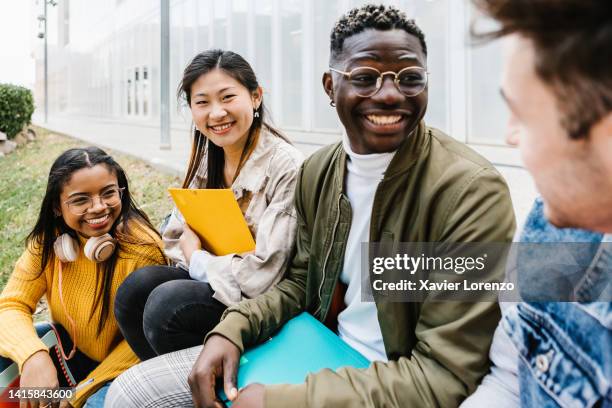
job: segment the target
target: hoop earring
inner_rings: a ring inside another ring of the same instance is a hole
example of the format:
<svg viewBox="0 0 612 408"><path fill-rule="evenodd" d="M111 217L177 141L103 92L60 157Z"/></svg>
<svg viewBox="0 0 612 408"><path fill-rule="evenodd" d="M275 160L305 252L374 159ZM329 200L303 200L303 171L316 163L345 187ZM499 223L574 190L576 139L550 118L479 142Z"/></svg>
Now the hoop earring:
<svg viewBox="0 0 612 408"><path fill-rule="evenodd" d="M260 116L260 115L257 109L254 109L254 113L253 114L254 118L259 118Z"/></svg>
<svg viewBox="0 0 612 408"><path fill-rule="evenodd" d="M335 107L336 105L333 99L330 99L329 105L332 107Z"/></svg>

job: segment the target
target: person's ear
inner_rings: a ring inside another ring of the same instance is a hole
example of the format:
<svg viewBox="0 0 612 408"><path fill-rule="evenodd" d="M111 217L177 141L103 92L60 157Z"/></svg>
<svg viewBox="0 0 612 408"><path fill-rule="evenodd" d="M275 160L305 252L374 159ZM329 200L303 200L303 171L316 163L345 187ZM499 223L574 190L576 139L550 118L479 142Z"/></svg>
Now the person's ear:
<svg viewBox="0 0 612 408"><path fill-rule="evenodd" d="M324 90L329 97L332 102L334 101L333 80L330 72L325 72L322 77L322 83Z"/></svg>
<svg viewBox="0 0 612 408"><path fill-rule="evenodd" d="M258 110L261 104L261 103L263 96L263 88L259 85L256 90L252 92L252 96L253 106L254 110Z"/></svg>

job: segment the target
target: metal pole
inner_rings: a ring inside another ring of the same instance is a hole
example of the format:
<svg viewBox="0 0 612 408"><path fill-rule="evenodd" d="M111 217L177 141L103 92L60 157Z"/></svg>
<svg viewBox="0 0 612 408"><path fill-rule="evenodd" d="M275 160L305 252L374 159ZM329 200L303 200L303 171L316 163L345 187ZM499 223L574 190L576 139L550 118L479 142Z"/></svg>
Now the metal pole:
<svg viewBox="0 0 612 408"><path fill-rule="evenodd" d="M160 30L161 34L160 43L161 48L160 51L160 117L161 132L160 139L160 149L171 149L170 130L170 112L169 107L170 89L169 85L170 79L170 71L169 62L170 56L169 49L170 19L169 0L160 0Z"/></svg>
<svg viewBox="0 0 612 408"><path fill-rule="evenodd" d="M47 0L44 0L44 61L44 120L46 124L48 121L48 63L47 40Z"/></svg>

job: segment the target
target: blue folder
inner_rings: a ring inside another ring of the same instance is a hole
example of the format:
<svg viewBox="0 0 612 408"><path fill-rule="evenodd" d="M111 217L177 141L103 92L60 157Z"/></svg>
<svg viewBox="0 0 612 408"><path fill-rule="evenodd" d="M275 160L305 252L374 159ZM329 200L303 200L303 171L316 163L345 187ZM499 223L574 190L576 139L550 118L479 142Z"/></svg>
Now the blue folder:
<svg viewBox="0 0 612 408"><path fill-rule="evenodd" d="M252 383L273 384L296 384L303 383L307 375L325 368L336 370L342 367L349 366L360 368L366 368L370 365L370 361L343 341L334 333L308 313L303 313L288 322L269 340L245 352L240 361L237 380L239 389ZM227 402L227 398L221 390L219 396L221 400Z"/></svg>

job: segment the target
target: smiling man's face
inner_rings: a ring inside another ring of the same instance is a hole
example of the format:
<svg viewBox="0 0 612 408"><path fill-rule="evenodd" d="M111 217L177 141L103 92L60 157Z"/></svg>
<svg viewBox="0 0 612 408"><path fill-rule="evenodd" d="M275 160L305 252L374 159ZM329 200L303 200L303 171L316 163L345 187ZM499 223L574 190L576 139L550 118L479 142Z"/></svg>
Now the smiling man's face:
<svg viewBox="0 0 612 408"><path fill-rule="evenodd" d="M354 152L360 154L378 153L395 151L406 138L411 134L425 114L428 100L427 86L419 95L409 97L400 92L395 84L393 75L386 75L378 92L369 97L359 96L358 91L344 75L335 72L324 74L323 83L325 90L335 102L338 115L345 128ZM345 39L341 53L332 67L339 70L348 72L360 67L372 67L381 72L398 72L407 67L415 67L426 68L426 59L418 38L400 29L384 30L368 29Z"/></svg>

